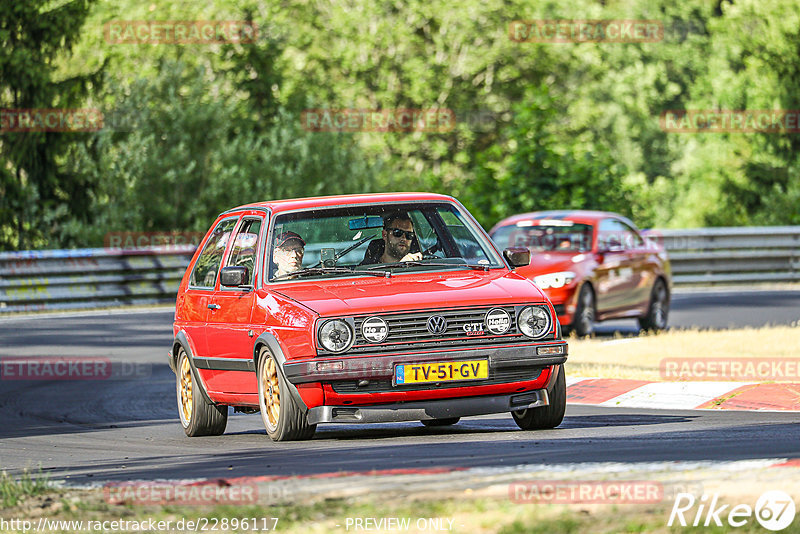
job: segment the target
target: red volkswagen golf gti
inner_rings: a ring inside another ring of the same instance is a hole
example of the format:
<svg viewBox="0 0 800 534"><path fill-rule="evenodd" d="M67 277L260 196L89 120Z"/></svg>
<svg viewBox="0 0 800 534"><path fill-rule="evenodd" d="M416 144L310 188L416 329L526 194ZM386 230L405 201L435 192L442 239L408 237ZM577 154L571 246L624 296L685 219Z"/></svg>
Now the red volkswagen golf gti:
<svg viewBox="0 0 800 534"><path fill-rule="evenodd" d="M182 426L188 436L223 434L229 410L260 413L268 435L275 441L309 439L319 423L365 423L418 420L429 426L455 424L463 416L510 412L521 429L551 428L560 425L565 412L566 390L563 366L568 354L553 307L541 289L513 270L529 263L529 251L523 247L500 252L463 206L451 197L420 192L297 199L251 204L224 212L215 220L191 261L178 290L170 364L176 374L178 410Z"/></svg>
<svg viewBox="0 0 800 534"><path fill-rule="evenodd" d="M533 280L548 296L554 305L560 322L565 331L574 330L578 336L591 335L597 321L624 318L637 318L642 329L657 331L667 327L671 287L670 265L665 250L655 242L645 239L631 221L617 214L597 211L543 211L516 215L498 222L489 233L499 247L527 247L532 253L531 263L515 271Z"/></svg>

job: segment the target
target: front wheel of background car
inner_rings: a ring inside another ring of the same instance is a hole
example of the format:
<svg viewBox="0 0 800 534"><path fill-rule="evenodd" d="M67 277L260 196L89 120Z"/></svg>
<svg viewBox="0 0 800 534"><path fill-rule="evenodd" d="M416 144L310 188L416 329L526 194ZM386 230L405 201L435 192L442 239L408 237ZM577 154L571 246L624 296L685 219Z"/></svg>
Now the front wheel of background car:
<svg viewBox="0 0 800 534"><path fill-rule="evenodd" d="M549 400L550 404L547 406L516 411L512 413L514 420L519 427L524 430L551 429L560 425L564 417L566 405L566 385L564 369L564 365L559 365L558 375L554 384L548 391Z"/></svg>
<svg viewBox="0 0 800 534"><path fill-rule="evenodd" d="M228 410L227 405L215 405L208 400L203 393L189 362L188 356L184 348L179 348L176 369L176 384L178 408L181 424L187 436L192 437L199 436L220 435L224 433L227 424Z"/></svg>
<svg viewBox="0 0 800 534"><path fill-rule="evenodd" d="M257 369L259 402L261 416L267 433L273 441L290 441L310 439L316 431L316 425L309 425L305 415L296 404L281 373L278 369L278 364L267 348L262 348L259 357Z"/></svg>
<svg viewBox="0 0 800 534"><path fill-rule="evenodd" d="M571 329L580 337L590 336L594 331L595 313L596 307L593 289L587 284L583 284L580 291Z"/></svg>
<svg viewBox="0 0 800 534"><path fill-rule="evenodd" d="M425 420L421 420L422 424L427 427L434 427L454 425L460 421L460 417L454 417L450 418L434 419Z"/></svg>
<svg viewBox="0 0 800 534"><path fill-rule="evenodd" d="M643 317L639 318L639 324L641 329L649 331L656 332L666 329L668 320L669 306L669 299L667 290L664 281L658 278L653 287L647 314Z"/></svg>

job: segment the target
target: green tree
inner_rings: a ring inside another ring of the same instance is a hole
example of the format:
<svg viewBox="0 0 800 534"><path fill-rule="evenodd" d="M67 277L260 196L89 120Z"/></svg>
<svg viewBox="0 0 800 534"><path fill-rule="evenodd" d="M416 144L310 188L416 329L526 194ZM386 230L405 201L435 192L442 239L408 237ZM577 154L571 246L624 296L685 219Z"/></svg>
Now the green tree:
<svg viewBox="0 0 800 534"><path fill-rule="evenodd" d="M207 80L207 72L201 67L191 67L180 62L165 61L155 79L139 79L127 84L109 84L110 93L117 95L115 110L119 120L118 129L99 132L94 136L95 155L88 147L77 154L75 165L84 168L100 185L93 206L97 219L95 224L75 227L76 236L93 245L102 244L105 233L113 231L205 231L217 213L238 205L270 199L370 191L375 171L363 158L352 136L328 133L322 134L303 131L299 116L278 106L267 116L250 108L258 100L214 97L221 91Z"/></svg>
<svg viewBox="0 0 800 534"><path fill-rule="evenodd" d="M89 219L89 206L93 185L83 175L63 172L62 161L74 143L81 142L84 135L75 133L41 132L4 132L0 138L0 249L34 248L57 242L66 221L73 217ZM100 76L99 72L60 79L56 76L56 60L69 52L81 35L81 29L93 0L72 0L51 9L46 6L52 3L44 0L28 0L24 2L2 2L0 8L0 109L42 109L79 107L91 89L95 88Z"/></svg>
<svg viewBox="0 0 800 534"><path fill-rule="evenodd" d="M514 213L547 209L600 209L618 211L629 215L632 193L624 184L625 168L612 157L610 149L593 140L587 131L576 130L563 111L564 106L553 99L547 86L543 85L531 89L514 109L514 119L505 132L503 145L494 146L480 153L476 159L479 167L465 199L485 226L490 226L499 219Z"/></svg>

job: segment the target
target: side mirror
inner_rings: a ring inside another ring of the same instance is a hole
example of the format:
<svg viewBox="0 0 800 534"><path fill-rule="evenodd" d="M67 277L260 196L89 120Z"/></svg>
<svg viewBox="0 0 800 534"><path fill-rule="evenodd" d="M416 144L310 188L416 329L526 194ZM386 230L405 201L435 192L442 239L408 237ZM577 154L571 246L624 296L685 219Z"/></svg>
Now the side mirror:
<svg viewBox="0 0 800 534"><path fill-rule="evenodd" d="M506 249L502 252L505 258L512 267L520 267L529 265L531 257L529 248L523 247L511 247Z"/></svg>
<svg viewBox="0 0 800 534"><path fill-rule="evenodd" d="M238 266L222 267L220 282L222 286L229 287L239 287L245 285L247 280L248 271L247 267Z"/></svg>

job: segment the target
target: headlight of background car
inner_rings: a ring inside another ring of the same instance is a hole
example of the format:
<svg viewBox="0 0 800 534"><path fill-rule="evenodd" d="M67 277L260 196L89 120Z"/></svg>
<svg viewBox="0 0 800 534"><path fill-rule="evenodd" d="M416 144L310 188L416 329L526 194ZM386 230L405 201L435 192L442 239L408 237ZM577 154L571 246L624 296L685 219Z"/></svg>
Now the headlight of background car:
<svg viewBox="0 0 800 534"><path fill-rule="evenodd" d="M553 288L560 288L570 283L576 277L575 272L567 271L565 272L560 272L547 274L534 277L533 282L542 289Z"/></svg>
<svg viewBox="0 0 800 534"><path fill-rule="evenodd" d="M541 338L549 332L551 325L551 319L549 311L546 308L537 306L530 306L523 309L519 314L517 320L519 330L525 335L534 339Z"/></svg>
<svg viewBox="0 0 800 534"><path fill-rule="evenodd" d="M325 321L319 330L319 341L323 348L331 352L344 352L352 346L354 339L354 335L352 330L346 321L339 319Z"/></svg>

